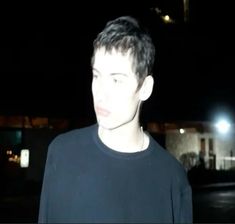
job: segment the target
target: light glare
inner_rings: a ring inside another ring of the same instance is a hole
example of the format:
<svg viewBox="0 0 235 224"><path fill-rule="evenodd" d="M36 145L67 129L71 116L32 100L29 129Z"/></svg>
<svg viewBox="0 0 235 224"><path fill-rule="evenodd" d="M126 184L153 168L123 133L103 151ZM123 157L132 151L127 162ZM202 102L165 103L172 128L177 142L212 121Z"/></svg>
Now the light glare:
<svg viewBox="0 0 235 224"><path fill-rule="evenodd" d="M227 133L229 131L230 127L231 126L229 122L225 120L221 120L217 122L216 127L219 132L223 134Z"/></svg>

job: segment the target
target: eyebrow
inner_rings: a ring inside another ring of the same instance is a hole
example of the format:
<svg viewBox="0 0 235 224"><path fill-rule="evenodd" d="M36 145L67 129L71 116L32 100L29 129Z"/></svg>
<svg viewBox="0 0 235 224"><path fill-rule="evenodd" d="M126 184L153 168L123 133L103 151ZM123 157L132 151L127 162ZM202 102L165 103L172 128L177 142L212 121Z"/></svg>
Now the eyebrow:
<svg viewBox="0 0 235 224"><path fill-rule="evenodd" d="M127 74L123 73L112 73L109 75L113 76L117 75L121 75L127 77Z"/></svg>
<svg viewBox="0 0 235 224"><path fill-rule="evenodd" d="M128 75L125 73L118 72L117 72L110 73L111 76L120 75L127 77ZM97 69L93 67L92 70L100 74L101 74L98 69Z"/></svg>

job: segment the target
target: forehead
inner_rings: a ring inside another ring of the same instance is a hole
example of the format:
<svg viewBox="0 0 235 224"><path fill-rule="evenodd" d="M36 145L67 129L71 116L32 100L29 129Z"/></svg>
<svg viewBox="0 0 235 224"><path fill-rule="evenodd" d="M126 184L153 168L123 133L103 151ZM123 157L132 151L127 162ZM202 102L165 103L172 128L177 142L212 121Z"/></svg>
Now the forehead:
<svg viewBox="0 0 235 224"><path fill-rule="evenodd" d="M124 73L126 74L133 73L133 68L132 70L133 65L133 61L129 51L126 53L124 53L124 54L114 49L109 52L107 50L106 52L104 48L100 48L102 49L97 49L94 56L94 61L93 68L101 72L110 73Z"/></svg>

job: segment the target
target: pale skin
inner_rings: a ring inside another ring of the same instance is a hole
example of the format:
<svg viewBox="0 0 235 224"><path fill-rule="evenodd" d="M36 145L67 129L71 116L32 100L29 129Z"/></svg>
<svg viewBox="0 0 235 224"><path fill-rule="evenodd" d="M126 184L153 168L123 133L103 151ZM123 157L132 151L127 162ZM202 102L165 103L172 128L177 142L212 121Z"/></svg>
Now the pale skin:
<svg viewBox="0 0 235 224"><path fill-rule="evenodd" d="M127 55L114 50L110 53L101 48L102 49L97 50L94 56L92 88L93 100L98 126L98 134L102 142L111 149L121 152L128 153L133 153L147 149L149 142L149 137L141 129L139 122L140 104L149 98L152 92L154 81L152 76L147 76L144 81L141 87L138 90L138 80L136 75L132 68L132 58L128 51Z"/></svg>

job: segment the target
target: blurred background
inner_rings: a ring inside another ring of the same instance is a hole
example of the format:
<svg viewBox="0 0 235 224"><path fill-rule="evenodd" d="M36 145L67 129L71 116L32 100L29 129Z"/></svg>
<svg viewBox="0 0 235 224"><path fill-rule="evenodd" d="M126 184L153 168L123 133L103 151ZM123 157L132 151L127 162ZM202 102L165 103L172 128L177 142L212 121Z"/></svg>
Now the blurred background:
<svg viewBox="0 0 235 224"><path fill-rule="evenodd" d="M103 28L107 21L121 15L131 15L137 17L148 29L156 46L156 64L154 69L155 87L153 94L144 106L141 118L144 128L152 134L154 138L183 164L188 173L189 180L193 190L194 222L235 222L235 139L234 119L235 113L234 62L233 55L234 51L233 16L231 1L193 0L155 0L136 3L124 1L108 2L88 2L87 6L82 3L17 3L1 4L0 74L0 212L0 222L37 222L39 200L48 144L57 134L76 128L80 128L96 122L92 104L90 59L92 52L92 43L98 32Z"/></svg>

